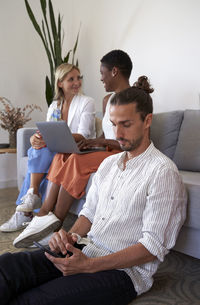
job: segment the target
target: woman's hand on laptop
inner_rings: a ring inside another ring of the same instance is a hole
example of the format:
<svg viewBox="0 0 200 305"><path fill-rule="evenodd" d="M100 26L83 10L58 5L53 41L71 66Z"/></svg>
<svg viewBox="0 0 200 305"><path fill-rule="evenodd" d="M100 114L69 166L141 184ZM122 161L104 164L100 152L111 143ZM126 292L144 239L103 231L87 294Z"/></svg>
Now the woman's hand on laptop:
<svg viewBox="0 0 200 305"><path fill-rule="evenodd" d="M37 132L32 136L31 136L30 140L31 146L35 149L40 149L46 146L46 145L43 139L41 134L38 132Z"/></svg>
<svg viewBox="0 0 200 305"><path fill-rule="evenodd" d="M81 150L97 147L105 147L106 145L105 143L105 139L103 138L98 138L94 139L84 139L80 141L77 143L80 150Z"/></svg>

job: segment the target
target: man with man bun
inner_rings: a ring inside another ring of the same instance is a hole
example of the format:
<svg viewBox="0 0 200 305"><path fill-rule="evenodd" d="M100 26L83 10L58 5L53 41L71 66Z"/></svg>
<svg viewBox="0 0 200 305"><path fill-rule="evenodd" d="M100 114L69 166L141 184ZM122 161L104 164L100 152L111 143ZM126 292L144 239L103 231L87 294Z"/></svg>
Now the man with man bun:
<svg viewBox="0 0 200 305"><path fill-rule="evenodd" d="M149 131L152 119L152 100L149 94L151 89L147 86L148 82L147 78L141 78L136 85L115 94L110 103L110 118L116 138L123 152L110 156L102 162L93 179L85 204L82 209L77 220L69 232L62 229L54 234L49 244L52 251L66 255L66 258L57 258L42 251L26 252L0 255L0 298L3 304L43 304L76 305L128 304L138 295L150 289L153 283L153 276L165 256L174 245L179 231L185 219L186 207L186 193L177 169L174 163L167 157L155 148L149 137ZM77 244L87 235L87 241L82 250L78 249Z"/></svg>

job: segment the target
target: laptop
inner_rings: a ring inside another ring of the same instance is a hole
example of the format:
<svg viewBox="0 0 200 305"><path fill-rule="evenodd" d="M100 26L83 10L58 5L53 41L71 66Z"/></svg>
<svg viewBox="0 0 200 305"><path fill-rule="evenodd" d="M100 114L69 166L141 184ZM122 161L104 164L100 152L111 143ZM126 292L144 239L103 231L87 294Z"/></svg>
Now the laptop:
<svg viewBox="0 0 200 305"><path fill-rule="evenodd" d="M89 153L97 151L105 151L105 147L96 147L85 150L80 151L76 142L66 122L67 121L50 121L46 122L37 122L36 125L41 133L46 144L49 150L53 152L64 153L71 153L82 154Z"/></svg>

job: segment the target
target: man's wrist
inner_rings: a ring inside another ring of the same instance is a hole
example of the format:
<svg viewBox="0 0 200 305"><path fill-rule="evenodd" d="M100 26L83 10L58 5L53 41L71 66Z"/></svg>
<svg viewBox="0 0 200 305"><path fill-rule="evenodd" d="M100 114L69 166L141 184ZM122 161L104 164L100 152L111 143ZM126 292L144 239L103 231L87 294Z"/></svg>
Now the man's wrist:
<svg viewBox="0 0 200 305"><path fill-rule="evenodd" d="M94 273L104 270L102 269L101 268L101 264L99 264L98 259L98 257L90 257L87 265L88 269L88 272L90 273Z"/></svg>
<svg viewBox="0 0 200 305"><path fill-rule="evenodd" d="M78 244L81 240L81 237L78 233L70 232L71 236L75 236L77 238L77 242Z"/></svg>

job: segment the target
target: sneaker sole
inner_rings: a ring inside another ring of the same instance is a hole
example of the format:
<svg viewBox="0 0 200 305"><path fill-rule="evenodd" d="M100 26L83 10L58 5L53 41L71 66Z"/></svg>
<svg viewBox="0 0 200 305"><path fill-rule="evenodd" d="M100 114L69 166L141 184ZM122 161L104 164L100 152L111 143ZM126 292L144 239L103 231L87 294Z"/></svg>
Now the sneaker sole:
<svg viewBox="0 0 200 305"><path fill-rule="evenodd" d="M30 247L33 243L33 241L39 241L45 237L52 232L53 232L61 226L61 221L58 220L50 225L48 227L37 233L28 236L12 244L17 248L25 248Z"/></svg>
<svg viewBox="0 0 200 305"><path fill-rule="evenodd" d="M1 232L6 233L14 232L19 231L26 228L24 227L26 226L22 226L22 227L15 229L0 229Z"/></svg>

